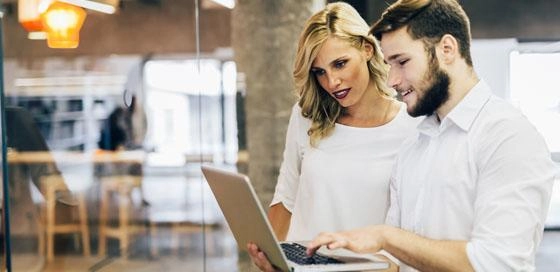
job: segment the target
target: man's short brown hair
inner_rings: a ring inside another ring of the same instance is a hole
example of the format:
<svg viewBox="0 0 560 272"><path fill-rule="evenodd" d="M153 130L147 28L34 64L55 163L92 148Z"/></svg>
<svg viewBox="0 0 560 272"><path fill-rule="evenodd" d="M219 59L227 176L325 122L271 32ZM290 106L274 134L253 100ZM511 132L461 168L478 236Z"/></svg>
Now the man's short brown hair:
<svg viewBox="0 0 560 272"><path fill-rule="evenodd" d="M407 30L413 39L421 39L425 44L426 51L431 51L434 45L446 34L450 34L458 41L460 53L468 65L472 67L472 59L470 53L470 43L471 37L469 20L465 12L456 0L399 0L386 9L379 20L374 24L370 31L378 40L382 40L382 34L394 31L403 27L407 27Z"/></svg>

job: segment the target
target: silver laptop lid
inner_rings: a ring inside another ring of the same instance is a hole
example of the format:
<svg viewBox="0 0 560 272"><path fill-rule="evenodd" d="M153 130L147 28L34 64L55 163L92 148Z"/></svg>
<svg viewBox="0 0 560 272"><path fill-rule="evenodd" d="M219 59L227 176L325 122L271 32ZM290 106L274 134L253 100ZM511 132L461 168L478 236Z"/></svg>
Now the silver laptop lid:
<svg viewBox="0 0 560 272"><path fill-rule="evenodd" d="M222 211L229 226L233 233L238 245L241 250L246 250L247 243L252 242L256 244L267 256L271 263L283 271L290 271L283 252L280 247L258 198L251 185L247 176L241 174L233 173L208 166L201 166L202 171Z"/></svg>

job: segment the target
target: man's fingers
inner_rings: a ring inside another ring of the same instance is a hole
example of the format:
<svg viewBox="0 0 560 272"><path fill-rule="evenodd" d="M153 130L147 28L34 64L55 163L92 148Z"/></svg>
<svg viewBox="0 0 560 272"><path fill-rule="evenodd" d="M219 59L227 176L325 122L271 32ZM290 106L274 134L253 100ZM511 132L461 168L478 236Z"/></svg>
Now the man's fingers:
<svg viewBox="0 0 560 272"><path fill-rule="evenodd" d="M347 246L348 244L347 240L342 238L339 238L339 240L336 240L329 244L327 246L328 249L332 249L343 248Z"/></svg>
<svg viewBox="0 0 560 272"><path fill-rule="evenodd" d="M321 233L309 243L307 247L307 253L309 256L313 254L318 248L324 245L328 245L336 241L335 236L331 233Z"/></svg>
<svg viewBox="0 0 560 272"><path fill-rule="evenodd" d="M308 245L307 255L312 255L319 247L325 245L328 249L332 249L343 248L348 247L349 243L345 236L339 233L321 233L312 241Z"/></svg>

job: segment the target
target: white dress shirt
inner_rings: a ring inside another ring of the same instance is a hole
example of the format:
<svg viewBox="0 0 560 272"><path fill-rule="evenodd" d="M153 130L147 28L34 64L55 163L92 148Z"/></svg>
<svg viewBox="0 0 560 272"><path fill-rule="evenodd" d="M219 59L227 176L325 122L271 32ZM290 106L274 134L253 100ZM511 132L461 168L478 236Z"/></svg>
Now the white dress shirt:
<svg viewBox="0 0 560 272"><path fill-rule="evenodd" d="M386 223L415 233L428 238L440 240L467 240L467 256L476 271L533 271L536 250L542 238L545 218L548 210L555 170L543 138L522 114L508 103L492 95L486 83L481 80L447 116L439 123L434 115L425 118L418 126L418 136L405 143L399 153L391 180L391 201ZM409 267L403 266L400 271L412 271Z"/></svg>
<svg viewBox="0 0 560 272"><path fill-rule="evenodd" d="M301 110L297 104L293 108L287 133L283 160L273 200L271 205L281 202L292 214L287 240L298 241L310 240L322 231L335 231L346 230L373 224L382 224L385 219L388 206L389 182L392 169L400 146L406 137L413 136L420 118L411 118L406 112L406 107L403 103L399 112L393 120L381 126L368 128L358 128L337 124L331 135L319 141L316 149L310 146L307 133L312 122L301 115Z"/></svg>

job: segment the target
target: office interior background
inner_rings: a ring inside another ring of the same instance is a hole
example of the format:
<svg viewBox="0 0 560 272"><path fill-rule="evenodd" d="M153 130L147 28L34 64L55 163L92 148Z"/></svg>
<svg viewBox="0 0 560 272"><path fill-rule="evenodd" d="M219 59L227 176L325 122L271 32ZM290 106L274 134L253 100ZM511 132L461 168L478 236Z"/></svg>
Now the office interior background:
<svg viewBox="0 0 560 272"><path fill-rule="evenodd" d="M295 101L291 76L297 38L305 20L325 5L325 1L307 0L258 1L254 0L101 0L83 1L111 6L117 10L111 14L88 8L84 9L86 16L79 33L79 46L73 49L49 48L46 40L32 36L21 24L18 12L21 5L39 0L2 0L1 11L3 119L2 180L2 270L24 271L248 271L247 256L239 253L234 239L200 171L201 164L210 164L249 175L264 207L271 199L281 161L290 110ZM470 17L473 40L472 51L475 68L497 94L521 109L544 136L554 159L560 165L560 90L557 83L557 67L560 63L560 2L555 0L511 1L501 0L463 1L462 5ZM557 271L560 265L560 183L556 180L543 241L537 255L537 271ZM392 1L348 1L372 24ZM109 131L116 127L122 140L111 139ZM116 149L110 142L119 142Z"/></svg>

